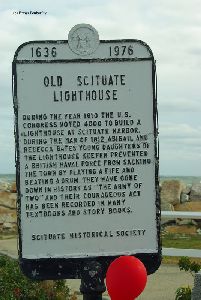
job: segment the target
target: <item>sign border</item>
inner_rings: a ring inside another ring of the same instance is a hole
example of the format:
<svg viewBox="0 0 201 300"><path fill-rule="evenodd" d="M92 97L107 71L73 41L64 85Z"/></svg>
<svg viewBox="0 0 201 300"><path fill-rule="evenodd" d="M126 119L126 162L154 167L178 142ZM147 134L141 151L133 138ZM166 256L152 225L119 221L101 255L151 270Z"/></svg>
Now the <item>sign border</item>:
<svg viewBox="0 0 201 300"><path fill-rule="evenodd" d="M19 239L18 244L18 250L20 265L25 275L33 279L70 279L81 278L83 273L84 267L94 262L101 265L102 269L102 273L104 277L111 262L119 256L102 256L79 258L54 258L26 259L22 257L22 242L21 221L20 217L21 207L20 194L21 196L20 185L20 163L19 140L18 117L17 81L16 64L43 63L73 63L112 62L137 61L152 61L152 79L153 101L153 116L154 138L155 172L155 181L156 197L155 201L156 211L156 221L157 231L158 253L144 253L132 254L141 260L145 265L148 274L152 274L159 268L161 261L161 249L160 226L160 220L161 214L160 205L159 182L159 161L158 128L157 92L157 85L156 66L152 51L148 45L141 40L131 39L123 39L121 40L101 40L100 43L118 43L132 42L139 43L146 47L150 55L148 58L108 58L104 59L92 58L88 58L68 59L25 60L18 60L17 57L21 49L26 45L35 43L46 44L67 44L68 40L53 40L31 41L21 44L16 50L12 64L12 85L13 103L15 118L14 132L15 136L15 154L16 172L17 198L17 208L18 220L17 220Z"/></svg>

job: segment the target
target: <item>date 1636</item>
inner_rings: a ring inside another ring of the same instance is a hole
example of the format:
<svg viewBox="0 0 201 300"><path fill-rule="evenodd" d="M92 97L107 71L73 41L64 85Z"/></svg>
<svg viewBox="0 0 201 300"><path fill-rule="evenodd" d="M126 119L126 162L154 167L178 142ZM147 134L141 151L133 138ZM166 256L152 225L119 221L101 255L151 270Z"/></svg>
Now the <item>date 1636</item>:
<svg viewBox="0 0 201 300"><path fill-rule="evenodd" d="M117 45L115 46L110 46L109 49L109 55L112 56L125 56L129 55L130 56L134 54L134 52L133 45Z"/></svg>
<svg viewBox="0 0 201 300"><path fill-rule="evenodd" d="M47 58L50 57L56 57L57 55L57 51L56 47L31 47L31 53L32 57L38 57L36 58L43 57Z"/></svg>

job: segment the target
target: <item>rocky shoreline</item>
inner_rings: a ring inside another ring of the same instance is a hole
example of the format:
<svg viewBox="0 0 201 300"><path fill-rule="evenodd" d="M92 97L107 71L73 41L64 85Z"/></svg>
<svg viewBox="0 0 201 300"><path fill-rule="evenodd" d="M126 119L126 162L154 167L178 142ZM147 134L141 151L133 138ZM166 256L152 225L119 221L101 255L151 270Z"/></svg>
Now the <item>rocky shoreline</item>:
<svg viewBox="0 0 201 300"><path fill-rule="evenodd" d="M164 180L160 185L161 210L166 211L201 211L201 183L191 184L193 185L187 185L183 182L179 180ZM17 227L17 223L16 202L17 201L16 186L15 182L11 183L1 183L0 186L0 232L12 232L16 231ZM162 220L162 224L166 224L170 222L176 222L177 225L183 225L188 224L193 221L194 225L201 226L201 220L189 220L178 219L174 221L165 219L166 220Z"/></svg>
<svg viewBox="0 0 201 300"><path fill-rule="evenodd" d="M160 186L161 209L163 211L196 211L201 212L201 183L191 184L193 185L187 185L182 182L183 181L175 180L168 180L163 182ZM192 220L186 219L187 220L182 219L178 219L174 221L176 221L177 225L182 225L189 224L193 221ZM162 219L162 224L165 223L172 222L172 220L166 220L168 219L163 221ZM193 224L196 225L196 220ZM200 220L197 220L198 224Z"/></svg>
<svg viewBox="0 0 201 300"><path fill-rule="evenodd" d="M0 188L0 232L13 232L17 230L17 221L16 204L17 200L16 187L16 183L14 182L12 183L1 183Z"/></svg>

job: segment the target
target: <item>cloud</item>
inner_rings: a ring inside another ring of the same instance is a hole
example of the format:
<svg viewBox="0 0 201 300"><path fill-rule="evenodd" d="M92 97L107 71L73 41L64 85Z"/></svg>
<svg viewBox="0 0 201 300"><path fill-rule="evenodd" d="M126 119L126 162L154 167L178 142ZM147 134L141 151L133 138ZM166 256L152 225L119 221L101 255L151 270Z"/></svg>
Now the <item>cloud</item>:
<svg viewBox="0 0 201 300"><path fill-rule="evenodd" d="M194 100L182 98L177 98L175 97L174 99L170 98L171 99L166 99L161 103L159 103L159 111L168 113L169 112L179 113L188 112L188 113L193 112L201 112L201 101L198 99L192 99Z"/></svg>
<svg viewBox="0 0 201 300"><path fill-rule="evenodd" d="M164 138L172 138L170 139L179 138L191 138L200 139L201 141L201 126L195 127L195 128L191 126L188 124L182 123L184 124L175 124L168 122L170 123L162 123L160 127L161 137Z"/></svg>
<svg viewBox="0 0 201 300"><path fill-rule="evenodd" d="M199 167L201 159L201 126L194 127L184 123L175 124L169 122L161 124L160 129L159 139L160 143L160 175L181 175L196 176L200 176L200 169Z"/></svg>
<svg viewBox="0 0 201 300"><path fill-rule="evenodd" d="M190 176L191 175L200 176L200 168L197 166L200 165L201 155L201 126L193 127L189 125L184 123L178 124L167 123L163 123L160 127L160 133L159 137L160 143L160 174L170 174L180 175L182 174Z"/></svg>

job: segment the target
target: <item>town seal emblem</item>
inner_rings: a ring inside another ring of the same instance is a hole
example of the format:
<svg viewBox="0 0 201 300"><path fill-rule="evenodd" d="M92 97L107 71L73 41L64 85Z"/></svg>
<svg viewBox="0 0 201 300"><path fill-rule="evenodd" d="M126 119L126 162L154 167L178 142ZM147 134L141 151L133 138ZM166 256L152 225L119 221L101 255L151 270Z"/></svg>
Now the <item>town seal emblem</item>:
<svg viewBox="0 0 201 300"><path fill-rule="evenodd" d="M91 54L95 52L99 45L99 37L98 33L94 27L88 24L78 24L73 27L70 31L68 37L68 41L70 49L75 53L81 56L86 56Z"/></svg>

